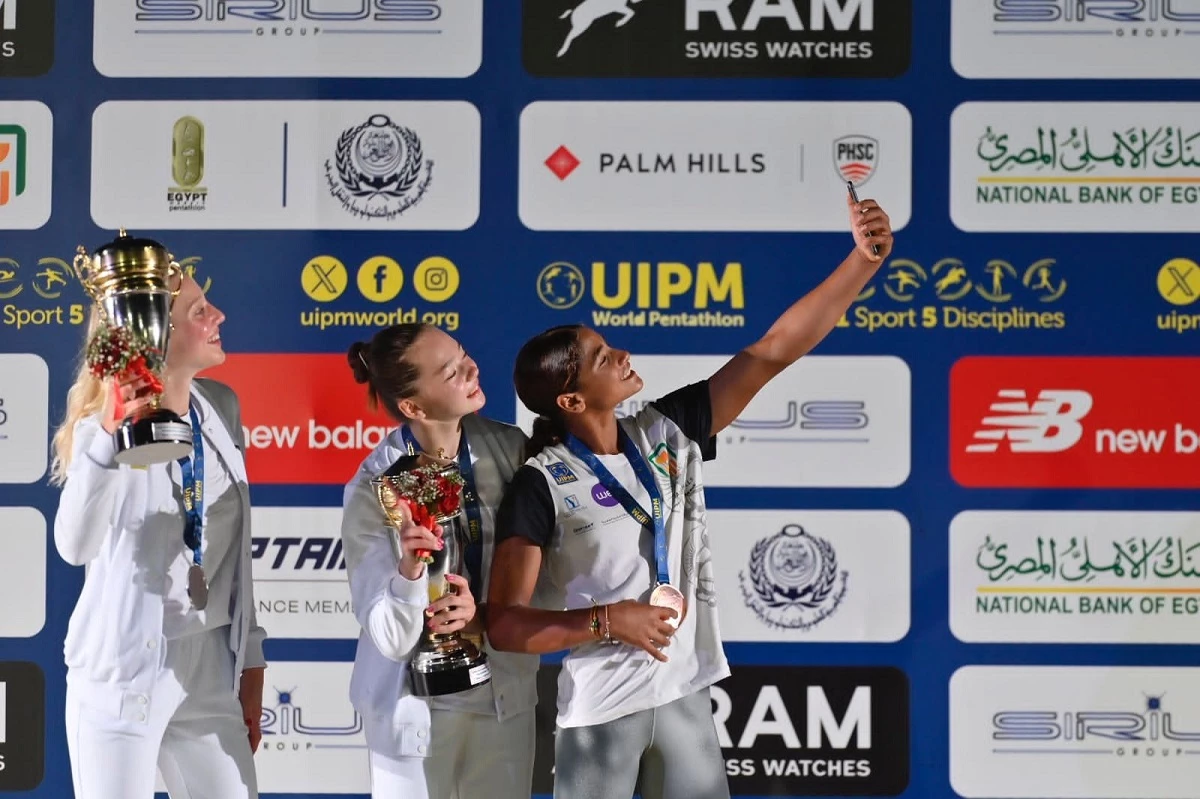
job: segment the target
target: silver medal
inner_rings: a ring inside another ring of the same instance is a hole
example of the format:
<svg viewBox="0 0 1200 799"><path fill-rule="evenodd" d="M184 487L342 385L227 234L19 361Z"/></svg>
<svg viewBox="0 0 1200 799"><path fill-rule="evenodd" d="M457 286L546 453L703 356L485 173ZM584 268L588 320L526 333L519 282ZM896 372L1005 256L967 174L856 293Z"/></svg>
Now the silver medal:
<svg viewBox="0 0 1200 799"><path fill-rule="evenodd" d="M202 567L194 564L189 568L188 575L188 594L191 600L192 606L198 610L202 610L206 607L208 599L208 587L205 575Z"/></svg>

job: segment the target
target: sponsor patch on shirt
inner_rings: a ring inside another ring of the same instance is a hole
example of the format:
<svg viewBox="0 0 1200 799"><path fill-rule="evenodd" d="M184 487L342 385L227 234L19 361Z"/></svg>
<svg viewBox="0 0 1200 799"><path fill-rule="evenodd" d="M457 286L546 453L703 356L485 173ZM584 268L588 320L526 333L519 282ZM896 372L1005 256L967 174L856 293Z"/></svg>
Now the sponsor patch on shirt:
<svg viewBox="0 0 1200 799"><path fill-rule="evenodd" d="M579 479L565 463L559 462L547 464L546 470L555 481L557 485L562 485L577 481Z"/></svg>

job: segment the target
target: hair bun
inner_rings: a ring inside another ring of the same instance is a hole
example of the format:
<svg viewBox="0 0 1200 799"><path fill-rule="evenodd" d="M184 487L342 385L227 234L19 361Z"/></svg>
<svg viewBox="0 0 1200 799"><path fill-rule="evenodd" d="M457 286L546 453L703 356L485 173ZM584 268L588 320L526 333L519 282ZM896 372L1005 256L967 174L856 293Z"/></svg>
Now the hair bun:
<svg viewBox="0 0 1200 799"><path fill-rule="evenodd" d="M357 384L366 384L370 382L370 374L367 359L368 345L363 342L355 342L349 346L347 354L347 360Z"/></svg>

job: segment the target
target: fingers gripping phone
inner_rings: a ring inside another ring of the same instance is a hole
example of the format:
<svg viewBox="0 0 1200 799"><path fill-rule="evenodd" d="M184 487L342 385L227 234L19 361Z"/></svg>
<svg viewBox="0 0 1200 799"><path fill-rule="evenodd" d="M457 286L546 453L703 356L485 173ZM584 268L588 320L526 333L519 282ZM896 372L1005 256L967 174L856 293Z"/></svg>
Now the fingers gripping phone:
<svg viewBox="0 0 1200 799"><path fill-rule="evenodd" d="M852 181L847 181L847 187L852 201L857 204L860 201ZM872 252L875 256L880 254L880 248L878 244L872 244ZM872 235L869 231L867 235Z"/></svg>

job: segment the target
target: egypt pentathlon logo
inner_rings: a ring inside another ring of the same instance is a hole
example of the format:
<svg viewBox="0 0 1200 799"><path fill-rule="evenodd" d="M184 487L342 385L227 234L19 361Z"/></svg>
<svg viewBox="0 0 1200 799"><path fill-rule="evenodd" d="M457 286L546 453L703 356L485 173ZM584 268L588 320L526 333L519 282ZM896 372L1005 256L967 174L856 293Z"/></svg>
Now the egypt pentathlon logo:
<svg viewBox="0 0 1200 799"><path fill-rule="evenodd" d="M325 163L326 176L331 194L340 201L346 211L360 217L394 219L422 200L430 184L433 161L425 158L421 140L412 129L394 124L387 115L375 114L362 124L343 131L336 144L335 157Z"/></svg>
<svg viewBox="0 0 1200 799"><path fill-rule="evenodd" d="M778 628L808 630L836 612L846 594L848 573L839 570L835 549L826 539L810 535L800 525L789 524L773 536L759 540L753 548L749 560L749 571L739 572L739 579L745 602L765 624Z"/></svg>
<svg viewBox="0 0 1200 799"><path fill-rule="evenodd" d="M171 173L174 183L167 189L168 211L205 211L208 191L200 184L203 179L205 163L205 126L201 120L193 116L182 116L173 124L171 142Z"/></svg>

